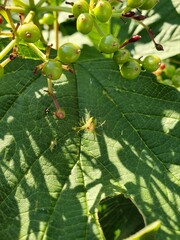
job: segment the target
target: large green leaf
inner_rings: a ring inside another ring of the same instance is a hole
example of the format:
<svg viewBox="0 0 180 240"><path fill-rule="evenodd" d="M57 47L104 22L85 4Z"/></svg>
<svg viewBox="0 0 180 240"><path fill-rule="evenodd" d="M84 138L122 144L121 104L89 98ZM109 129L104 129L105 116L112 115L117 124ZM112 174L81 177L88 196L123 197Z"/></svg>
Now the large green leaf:
<svg viewBox="0 0 180 240"><path fill-rule="evenodd" d="M164 51L160 52L156 51L153 43L150 39L148 34L146 30L144 30L142 26L137 24L135 21L127 21L125 25L123 21L116 20L116 24L122 26L119 33L119 37L122 41L129 38L132 35L138 34L142 36L141 40L133 44L129 45L129 47L132 51L134 56L139 57L150 54L154 54L155 52L162 58L168 58L177 54L180 52L180 29L179 20L180 8L180 4L179 0L161 0L156 6L155 8L148 12L146 11L142 11L142 14L148 16L143 22L152 29L155 35L155 41L163 45Z"/></svg>
<svg viewBox="0 0 180 240"><path fill-rule="evenodd" d="M0 217L0 232L1 240L10 239L50 239L54 240L61 239L105 239L98 220L97 209L99 202L106 197L122 193L134 203L143 216L147 225L159 219L162 225L158 235L158 240L178 240L180 236L179 227L180 217L178 213L180 206L179 193L179 163L180 155L179 151L180 141L180 94L176 89L157 83L152 75L144 74L134 81L128 81L121 78L117 66L109 59L105 59L92 48L84 48L84 55L74 67L75 74L65 72L59 81L54 84L55 94L60 104L66 110L66 119L58 120L53 117L54 106L51 99L45 91L47 85L45 77L39 74L33 75L32 71L39 62L33 60L17 59L7 65L5 74L0 83ZM78 134L73 129L87 112L92 116L96 117L99 125L95 139L93 134L85 131ZM45 109L49 108L49 114Z"/></svg>

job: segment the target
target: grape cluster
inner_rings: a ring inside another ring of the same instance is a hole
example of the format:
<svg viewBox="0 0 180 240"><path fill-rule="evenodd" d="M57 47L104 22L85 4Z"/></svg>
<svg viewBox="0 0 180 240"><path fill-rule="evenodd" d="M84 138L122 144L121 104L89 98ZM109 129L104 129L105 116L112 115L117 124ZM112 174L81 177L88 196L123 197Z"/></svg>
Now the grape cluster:
<svg viewBox="0 0 180 240"><path fill-rule="evenodd" d="M58 80L60 77L62 73L63 67L62 69L62 64L70 64L74 62L79 58L81 51L79 46L75 44L69 42L62 45L58 48L57 55L56 59L49 59L42 64L42 74L48 77L49 79L54 80ZM41 37L41 33L39 28L32 22L27 23L23 24L17 29L17 34L19 38L27 43L34 43L38 41ZM52 19L48 19L49 15L48 13L48 16L45 16L41 19L41 23L43 20L45 24L50 23L48 24L52 24L50 20Z"/></svg>
<svg viewBox="0 0 180 240"><path fill-rule="evenodd" d="M76 0L74 3L70 2L65 2L71 5L70 11L76 20L76 25L77 31L83 34L89 34L95 27L100 37L98 47L99 51L104 54L109 54L118 65L122 76L126 79L132 79L137 78L141 71L155 72L158 69L161 61L158 56L152 55L140 58L141 59L134 59L126 48L128 44L138 41L141 36L134 36L122 43L117 37L110 33L105 35L100 27L100 26L107 23L109 21L114 17L121 19L122 18L129 18L136 21L141 24L145 17L141 14L140 10L149 10L155 6L158 2L158 0L132 0L120 1L121 3L117 0L89 0L91 1L83 0ZM57 48L57 56L53 59L51 59L39 50L36 44L39 41L44 42L41 25L53 26L54 21L58 21L52 13L56 8L57 13L60 9L49 6L44 8L51 10L46 12L45 14L42 14L43 6L41 6L43 2L37 3L31 11L31 6L29 6L20 1L14 1L15 6L22 9L19 25L15 26L13 22L13 18L9 14L9 22L12 28L10 35L12 36L12 43L4 51L2 55L13 49L13 50L8 59L7 59L0 64L0 77L2 77L4 72L4 68L6 64L17 56L18 54L16 47L23 42L35 52L44 62L36 69L41 69L43 75L47 76L48 79L53 80L59 79L64 69L73 72L69 67L70 64L76 62L80 56L81 50L79 46L73 43L69 42L62 45ZM146 29L157 50L161 50L163 49L161 45L155 42L152 30L146 26ZM0 16L0 24L2 24L5 15ZM64 12L68 10L64 8ZM144 22L141 26L145 26ZM6 11L5 6L3 11ZM38 19L40 14L41 18Z"/></svg>
<svg viewBox="0 0 180 240"><path fill-rule="evenodd" d="M84 34L88 34L92 29L94 24L94 18L95 18L101 22L105 23L106 22L111 18L112 14L112 7L110 3L108 1L104 0L99 0L95 6L94 5L92 6L89 5L86 0L77 0L73 5L72 9L72 13L77 19L76 23L77 29L80 32Z"/></svg>
<svg viewBox="0 0 180 240"><path fill-rule="evenodd" d="M68 42L62 45L58 48L57 56L56 59L50 59L43 64L42 73L50 79L53 80L58 80L60 77L62 73L63 68L62 64L66 64L67 65L77 61L80 56L81 51L80 47L76 44Z"/></svg>
<svg viewBox="0 0 180 240"><path fill-rule="evenodd" d="M128 44L132 44L139 40L142 36L132 36L123 42L111 33L105 34L101 28L110 22L112 18L117 18L121 21L127 18L140 24L147 32L157 51L163 50L162 44L156 43L152 29L141 22L147 17L141 14L141 10L149 10L157 4L159 0L126 0L122 1L118 0L75 0L75 2L64 2L71 7L66 7L44 0L34 2L24 3L24 1L14 0L11 6L6 6L6 2L1 6L0 17L0 37L8 37L10 41L0 54L0 78L3 76L5 66L14 59L19 56L18 49L21 44L25 45L33 51L43 62L35 68L34 73L38 70L47 78L48 95L52 97L56 110L53 114L59 119L65 118L65 111L59 105L53 91L53 81L59 80L64 70L74 73L73 69L71 69L71 64L77 61L81 54L81 50L79 46L71 42L64 43L59 45L58 36L59 25L58 24L58 12L65 12L72 15L68 16L76 19L76 28L79 33L84 34L88 34L95 29L99 42L96 46L101 53L112 58L117 65L123 78L129 80L137 78L142 71L152 72L157 71L161 62L159 57L154 55L143 56L139 59L134 59L126 48ZM50 58L51 45L49 46L43 35L43 29L53 29L56 34L56 57ZM91 118L79 129L85 129L94 133L94 129L96 125L95 119ZM43 44L46 50L45 54L38 46ZM177 85L180 83L177 80L173 82ZM19 16L19 21L17 20Z"/></svg>
<svg viewBox="0 0 180 240"><path fill-rule="evenodd" d="M124 47L131 42L137 41L141 37L137 36L133 37L124 43L120 45L119 39L111 34L106 35L102 34L102 30L98 32L102 35L100 40L98 46L99 51L105 54L113 54L113 59L119 66L121 75L126 79L130 80L138 77L141 72L141 70L150 72L154 72L159 68L161 61L159 57L154 55L145 56L144 60L134 59L130 56L130 52ZM98 28L99 31L98 21L102 23L105 23L110 20L113 15L113 4L112 4L106 0L98 0L93 6L85 0L77 0L72 7L72 13L76 20L76 27L79 32L83 34L87 34L91 32L94 27ZM157 4L158 0L149 0L151 1L143 0L136 0L138 1L131 0L127 0L126 6L123 11L122 14L123 17L130 17L137 20L143 20L145 16L137 15L131 11L135 8L138 8L142 10L148 10L152 8ZM150 29L149 33L152 37L152 32ZM160 47L161 45L156 44L153 38L154 43Z"/></svg>
<svg viewBox="0 0 180 240"><path fill-rule="evenodd" d="M179 90L180 90L180 68L178 63L179 63L180 56L178 54L177 56L170 58L161 63L161 64L158 70L154 72L157 77L157 80L163 84L168 85L174 87Z"/></svg>
<svg viewBox="0 0 180 240"><path fill-rule="evenodd" d="M155 55L149 55L147 56L142 60L139 59L137 60L131 57L129 51L126 49L121 49L114 53L114 54L113 58L116 63L119 64L120 71L122 76L126 79L128 80L132 80L138 77L142 70L145 71L149 72L153 72L157 70L160 67L161 61L159 57Z"/></svg>
<svg viewBox="0 0 180 240"><path fill-rule="evenodd" d="M105 23L111 19L113 13L111 4L106 0L98 0L96 4L92 6L92 4L90 4L85 0L78 0L74 3L73 4L72 9L72 13L75 18L77 18L76 23L77 30L83 34L87 34L91 32L95 22L97 20L103 23Z"/></svg>

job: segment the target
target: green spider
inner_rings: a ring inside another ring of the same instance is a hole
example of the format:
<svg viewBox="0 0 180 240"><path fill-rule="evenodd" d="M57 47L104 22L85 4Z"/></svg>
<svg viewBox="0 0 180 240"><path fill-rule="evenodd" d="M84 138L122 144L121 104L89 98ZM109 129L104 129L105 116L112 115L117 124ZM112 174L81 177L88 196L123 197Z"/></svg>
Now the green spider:
<svg viewBox="0 0 180 240"><path fill-rule="evenodd" d="M100 126L97 126L97 119L94 117L90 117L89 113L88 113L85 121L84 118L81 122L79 127L74 127L73 129L78 132L79 132L83 130L87 131L91 133L93 133L95 139L96 133L95 129ZM103 123L99 125L101 126L105 123L103 122Z"/></svg>

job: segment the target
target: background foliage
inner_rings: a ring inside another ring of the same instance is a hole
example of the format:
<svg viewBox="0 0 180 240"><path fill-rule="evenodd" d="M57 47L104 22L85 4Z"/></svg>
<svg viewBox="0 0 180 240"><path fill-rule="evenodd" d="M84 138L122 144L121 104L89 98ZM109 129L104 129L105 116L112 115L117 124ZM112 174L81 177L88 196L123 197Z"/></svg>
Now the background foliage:
<svg viewBox="0 0 180 240"><path fill-rule="evenodd" d="M142 74L139 78L132 81L127 81L120 76L118 68L111 59L104 58L94 47L83 46L81 59L74 65L75 75L65 71L59 82L54 83L55 94L60 104L65 110L67 117L63 120L58 120L53 117L54 106L51 98L46 94L47 85L45 77L38 73L34 76L32 72L39 61L32 59L16 59L6 66L4 77L0 80L0 217L0 234L2 240L11 239L104 239L104 233L107 239L121 239L128 236L147 224L157 220L161 220L161 227L158 233L157 239L178 240L180 235L178 210L180 206L179 195L179 165L180 154L179 150L180 140L180 93L174 88L158 83L152 74ZM179 41L177 15L180 4L176 1L160 1L160 5L154 10L158 13L151 16L149 20L159 40L165 47L164 57L172 56L178 53L177 48ZM103 232L100 223L104 225L101 218L100 201L108 197L112 199L112 206L109 211L109 223L118 216L116 222L124 218L124 224L120 224L109 237ZM86 131L78 134L73 128L89 113L97 118L98 125L96 137ZM154 52L152 43L142 42L132 50L143 55L149 48ZM135 220L131 222L127 212L132 211L132 203L137 207ZM164 9L168 9L174 16L168 19ZM123 38L123 28L129 26L121 24L120 35ZM129 28L129 32L140 31L134 26ZM118 204L115 200L120 195ZM131 203L131 207L123 207ZM130 229L125 236L124 231ZM121 214L113 209L119 209Z"/></svg>

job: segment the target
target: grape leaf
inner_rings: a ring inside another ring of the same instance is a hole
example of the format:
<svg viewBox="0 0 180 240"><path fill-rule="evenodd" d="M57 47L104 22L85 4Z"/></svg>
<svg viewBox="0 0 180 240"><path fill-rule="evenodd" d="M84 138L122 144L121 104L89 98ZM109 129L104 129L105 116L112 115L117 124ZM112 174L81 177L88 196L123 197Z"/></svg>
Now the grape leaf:
<svg viewBox="0 0 180 240"><path fill-rule="evenodd" d="M142 74L137 80L127 81L120 76L118 68L111 59L106 59L93 48L86 47L80 60L74 65L75 75L65 71L60 80L54 83L55 95L60 105L66 111L66 118L62 120L56 119L53 114L55 110L52 99L47 93L47 85L45 77L38 73L34 76L32 73L38 61L26 59L16 59L6 66L4 77L0 80L0 203L0 232L1 240L32 239L105 239L98 220L97 208L100 201L109 196L123 194L135 204L143 216L146 225L160 219L161 227L158 233L158 240L178 240L180 235L178 224L180 220L178 209L180 208L179 193L180 125L180 93L174 88L159 84L151 74ZM73 130L88 113L97 119L96 135L86 131L77 132ZM91 54L91 59L87 57Z"/></svg>

